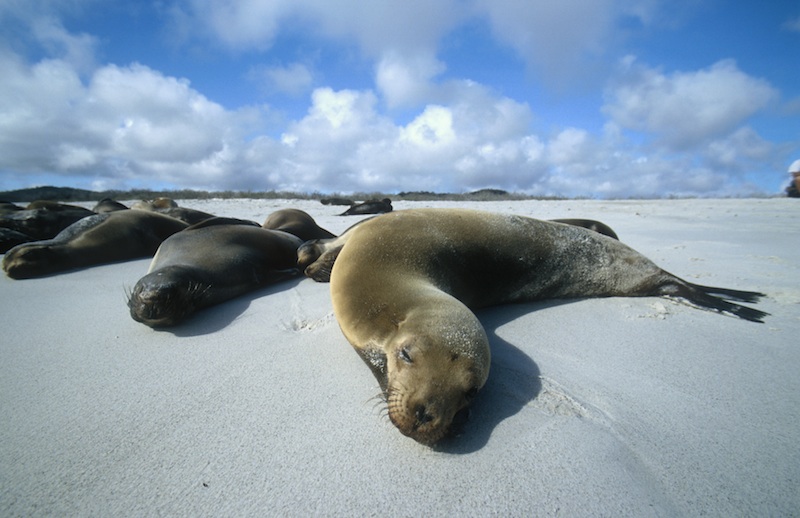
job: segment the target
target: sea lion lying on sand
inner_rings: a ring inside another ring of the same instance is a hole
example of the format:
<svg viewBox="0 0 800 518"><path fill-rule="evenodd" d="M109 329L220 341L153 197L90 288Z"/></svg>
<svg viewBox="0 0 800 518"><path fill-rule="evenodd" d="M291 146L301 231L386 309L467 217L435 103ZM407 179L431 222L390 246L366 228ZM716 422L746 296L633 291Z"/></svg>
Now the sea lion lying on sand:
<svg viewBox="0 0 800 518"><path fill-rule="evenodd" d="M619 241L578 226L523 217L457 209L420 209L394 212L364 221L327 243L307 243L297 253L307 261L317 255L326 266L314 269L315 263L306 268L323 281L329 279L334 312L343 333L375 375L387 400L389 418L402 433L424 444L434 444L465 420L470 404L489 376L490 354L486 333L472 310L495 305L536 300L621 296L661 296L758 323L768 314L737 303L758 301L761 293L695 285L678 278Z"/></svg>

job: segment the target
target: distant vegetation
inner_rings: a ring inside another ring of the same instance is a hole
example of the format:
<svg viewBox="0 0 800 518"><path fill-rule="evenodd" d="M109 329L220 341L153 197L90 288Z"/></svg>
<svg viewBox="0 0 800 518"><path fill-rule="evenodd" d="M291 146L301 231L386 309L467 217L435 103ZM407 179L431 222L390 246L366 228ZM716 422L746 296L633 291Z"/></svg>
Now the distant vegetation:
<svg viewBox="0 0 800 518"><path fill-rule="evenodd" d="M155 191L146 189L94 191L64 187L45 186L11 191L0 192L0 200L14 202L29 202L37 200L48 200L65 202L96 201L106 198L118 200L145 200L163 197L185 200L190 199L291 199L318 200L335 196L340 196L355 200L380 199L388 197L393 200L426 201L438 200L455 201L487 201L541 199L560 199L555 197L537 197L512 193L497 189L484 189L467 193L437 193L425 191L401 192L396 194L374 193L354 193L345 195L314 193L299 193L284 191L221 191L173 190Z"/></svg>

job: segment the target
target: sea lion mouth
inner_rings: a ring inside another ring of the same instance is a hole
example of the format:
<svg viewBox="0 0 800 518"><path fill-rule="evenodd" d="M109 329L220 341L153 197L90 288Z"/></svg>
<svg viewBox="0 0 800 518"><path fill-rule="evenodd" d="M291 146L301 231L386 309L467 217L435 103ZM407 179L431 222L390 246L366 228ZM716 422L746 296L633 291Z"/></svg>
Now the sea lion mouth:
<svg viewBox="0 0 800 518"><path fill-rule="evenodd" d="M454 437L461 434L469 418L470 410L468 406L457 410L452 418L448 418L435 410L432 405L408 403L401 390L390 390L387 398L389 419L401 433L420 443L431 446L447 437Z"/></svg>

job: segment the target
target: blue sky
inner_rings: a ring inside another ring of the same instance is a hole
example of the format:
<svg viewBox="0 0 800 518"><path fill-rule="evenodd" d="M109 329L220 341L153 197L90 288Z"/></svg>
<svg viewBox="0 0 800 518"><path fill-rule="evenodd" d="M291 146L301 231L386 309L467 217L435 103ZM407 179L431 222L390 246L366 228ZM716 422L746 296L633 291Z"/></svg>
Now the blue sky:
<svg viewBox="0 0 800 518"><path fill-rule="evenodd" d="M288 190L305 192L412 191L463 192L486 187L540 195L596 197L743 196L781 193L788 180L787 169L800 155L800 5L796 1L648 0L405 0L339 0L173 0L114 2L107 0L3 0L0 11L0 191L39 185L64 185L91 189L182 188L213 190Z"/></svg>

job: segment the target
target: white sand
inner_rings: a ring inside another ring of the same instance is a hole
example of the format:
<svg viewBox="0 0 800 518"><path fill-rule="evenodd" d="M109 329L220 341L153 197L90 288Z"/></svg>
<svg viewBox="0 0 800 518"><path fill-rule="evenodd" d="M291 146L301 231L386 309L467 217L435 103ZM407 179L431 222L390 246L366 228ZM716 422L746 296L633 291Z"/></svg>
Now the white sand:
<svg viewBox="0 0 800 518"><path fill-rule="evenodd" d="M670 271L693 282L768 293L758 308L771 313L765 324L755 324L655 298L616 298L508 306L479 312L494 347L492 371L463 437L435 451L402 436L381 414L377 382L341 334L332 313L327 285L305 279L288 282L202 312L188 323L171 331L155 331L130 319L124 294L146 271L149 259L102 266L36 280L0 279L2 342L0 349L0 516L233 516L304 515L419 516L451 515L580 516L797 516L800 509L800 201L786 199L755 200L595 201L448 203L395 203L396 209L425 206L463 206L549 218L587 216L610 224L623 240ZM339 233L358 219L334 216L342 209L312 202L215 200L180 204L218 214L259 220L280 207L298 207L311 213L324 228Z"/></svg>

